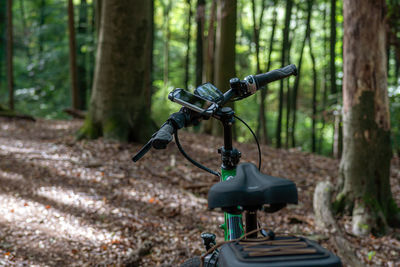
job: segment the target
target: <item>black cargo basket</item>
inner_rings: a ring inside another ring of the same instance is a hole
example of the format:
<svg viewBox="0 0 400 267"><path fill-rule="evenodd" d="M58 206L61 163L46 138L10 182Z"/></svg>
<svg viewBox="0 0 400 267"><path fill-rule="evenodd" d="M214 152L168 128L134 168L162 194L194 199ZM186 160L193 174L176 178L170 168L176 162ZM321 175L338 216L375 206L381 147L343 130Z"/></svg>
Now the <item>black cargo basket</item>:
<svg viewBox="0 0 400 267"><path fill-rule="evenodd" d="M335 255L318 244L303 237L289 236L278 236L271 240L266 238L262 239L244 239L236 242L225 244L221 247L218 262L218 267L241 267L245 266L254 267L301 267L322 266L337 267L342 266L340 259Z"/></svg>

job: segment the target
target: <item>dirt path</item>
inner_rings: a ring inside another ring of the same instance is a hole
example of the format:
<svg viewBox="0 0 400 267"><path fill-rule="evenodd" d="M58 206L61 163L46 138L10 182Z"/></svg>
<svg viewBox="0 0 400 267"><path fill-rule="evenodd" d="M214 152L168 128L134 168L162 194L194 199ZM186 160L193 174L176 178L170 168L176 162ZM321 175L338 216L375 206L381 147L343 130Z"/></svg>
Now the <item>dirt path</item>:
<svg viewBox="0 0 400 267"><path fill-rule="evenodd" d="M204 252L199 236L202 231L216 232L222 239L222 234L218 227L223 218L221 213L207 211L206 193L209 185L218 180L188 164L172 144L166 151L151 152L136 165L129 160L140 145L122 144L101 140L75 142L73 135L80 125L81 121L50 121L40 120L35 123L0 119L0 266L118 266L131 263L141 266L175 266L191 255ZM325 246L333 249L329 239L330 231L320 232L315 231L312 210L312 192L317 181L327 179L333 181L337 174L337 161L296 151L277 150L263 146L263 171L271 175L286 177L295 181L299 189L300 205L290 207L267 218L263 215L261 222L279 232L291 232L316 238ZM359 248L357 255L367 264L399 266L400 250L399 231L382 238L357 238L350 235L346 237ZM218 168L218 156L215 152L222 140L213 137L183 133L181 140L190 155L214 169ZM255 145L235 144L242 152L244 161L256 162L257 153ZM400 167L395 164L392 171L393 194L400 205ZM138 259L137 249L151 247L148 254ZM343 228L349 225L344 217Z"/></svg>

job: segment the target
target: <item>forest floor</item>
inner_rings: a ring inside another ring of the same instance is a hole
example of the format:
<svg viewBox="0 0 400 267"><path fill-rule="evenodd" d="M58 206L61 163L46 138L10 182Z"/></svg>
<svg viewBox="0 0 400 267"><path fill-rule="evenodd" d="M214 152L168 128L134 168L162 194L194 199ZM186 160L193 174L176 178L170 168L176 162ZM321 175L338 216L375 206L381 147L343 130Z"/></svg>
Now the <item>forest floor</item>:
<svg viewBox="0 0 400 267"><path fill-rule="evenodd" d="M176 266L186 258L204 251L199 233L206 231L217 233L220 242L223 235L218 226L224 220L221 212L207 210L206 192L217 179L198 169L185 160L173 144L163 151L150 151L142 160L135 164L131 163L131 156L140 148L140 144L123 144L104 140L76 141L74 135L82 121L53 121L41 120L31 122L0 119L0 266L122 266L129 263L133 266ZM336 251L329 230L319 230L315 228L312 204L314 187L318 181L327 180L334 182L337 176L338 160L293 150L280 150L262 146L263 162L262 171L270 175L289 178L296 182L299 194L299 204L288 207L272 215L262 216L261 223L277 232L288 232L312 238L331 250ZM396 230L383 237L356 237L350 234L350 222L348 218L341 218L340 224L346 234L346 239L352 243L359 259L367 265L376 266L400 266L400 231ZM222 144L221 138L189 133L181 133L182 144L189 154L211 168L218 169L219 157L215 150ZM400 159L393 159L391 174L392 192L400 206ZM255 145L234 143L242 153L242 160L257 163L257 149Z"/></svg>

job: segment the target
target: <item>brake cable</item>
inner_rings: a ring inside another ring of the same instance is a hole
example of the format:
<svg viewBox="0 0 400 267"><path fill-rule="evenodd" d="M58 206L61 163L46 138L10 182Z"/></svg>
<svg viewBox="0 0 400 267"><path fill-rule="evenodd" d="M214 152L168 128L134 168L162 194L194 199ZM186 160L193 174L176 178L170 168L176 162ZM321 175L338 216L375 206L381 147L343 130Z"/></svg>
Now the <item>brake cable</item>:
<svg viewBox="0 0 400 267"><path fill-rule="evenodd" d="M252 134L256 142L258 150L258 155L259 161L258 168L260 172L261 170L261 151L259 143L257 137L249 125L243 120L237 116L235 115L233 115L234 117L235 118L242 122L250 131Z"/></svg>
<svg viewBox="0 0 400 267"><path fill-rule="evenodd" d="M179 150L184 157L190 162L197 167L214 175L218 177L222 176L221 175L220 173L212 170L206 167L200 163L191 158L184 150L179 140L178 132L176 129L174 132L175 142ZM234 115L234 117L244 124L250 131L252 134L256 142L258 150L258 154L259 162L258 166L259 172L261 169L261 151L259 143L257 137L251 128L245 121L238 117L239 116Z"/></svg>
<svg viewBox="0 0 400 267"><path fill-rule="evenodd" d="M194 165L199 168L212 174L218 177L222 176L221 175L220 173L212 170L199 163L190 157L184 150L180 143L177 130L174 131L175 142L179 150L184 157Z"/></svg>

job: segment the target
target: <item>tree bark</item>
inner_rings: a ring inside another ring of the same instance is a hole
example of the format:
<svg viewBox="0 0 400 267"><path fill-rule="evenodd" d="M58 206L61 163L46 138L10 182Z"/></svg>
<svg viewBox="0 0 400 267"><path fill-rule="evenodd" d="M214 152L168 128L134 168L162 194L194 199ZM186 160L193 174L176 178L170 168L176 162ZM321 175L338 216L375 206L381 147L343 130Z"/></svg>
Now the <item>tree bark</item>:
<svg viewBox="0 0 400 267"><path fill-rule="evenodd" d="M289 34L291 17L293 4L293 0L287 0L286 2L285 19L285 24L283 30L282 52L281 53L281 65L282 67L286 66L287 62L287 54L289 53L288 49L289 41ZM277 141L276 146L277 148L281 148L282 144L281 135L282 128L283 108L283 104L284 92L283 94L284 86L284 81L282 80L280 81L279 100L279 107L277 123L276 136Z"/></svg>
<svg viewBox="0 0 400 267"><path fill-rule="evenodd" d="M14 86L13 65L13 32L12 11L12 0L7 0L7 78L8 82L9 100L9 106L10 110L14 110Z"/></svg>
<svg viewBox="0 0 400 267"><path fill-rule="evenodd" d="M343 118L344 148L340 166L339 186L341 190L337 197L335 206L337 210L345 210L352 213L353 234L360 235L383 233L387 229L386 225L399 226L400 219L399 211L392 196L389 179L391 154L389 104L387 92L386 45L386 9L385 0L344 0L344 68L343 91Z"/></svg>
<svg viewBox="0 0 400 267"><path fill-rule="evenodd" d="M71 99L72 99L71 103L73 109L80 109L80 97L78 85L77 63L76 62L76 41L75 37L74 16L74 11L73 0L68 0L68 19L69 41L69 60L70 68L71 90Z"/></svg>
<svg viewBox="0 0 400 267"><path fill-rule="evenodd" d="M196 22L197 26L196 41L196 84L194 85L198 86L202 84L203 66L203 49L204 37L205 15L205 0L199 0L197 1Z"/></svg>
<svg viewBox="0 0 400 267"><path fill-rule="evenodd" d="M216 40L215 67L215 84L217 88L223 92L226 92L229 88L229 80L235 76L235 55L236 33L236 24L237 0L220 0L218 3L218 8L217 17L218 23L217 27ZM213 135L222 135L222 127L219 122L215 121L219 124L214 124L212 131Z"/></svg>
<svg viewBox="0 0 400 267"><path fill-rule="evenodd" d="M96 138L100 136L121 141L137 141L142 142L147 141L154 129L151 122L149 113L145 103L145 97L150 75L151 42L151 5L150 1L130 0L108 0L103 3L98 47L96 59L96 65L94 82L91 99L89 112L81 132L81 137ZM131 34L126 33L127 28Z"/></svg>
<svg viewBox="0 0 400 267"><path fill-rule="evenodd" d="M186 49L185 68L185 73L184 88L187 89L188 89L189 80L190 64L190 50L191 30L191 25L192 15L191 0L187 0L187 1L189 12L187 24L188 27L187 32L186 44L187 50Z"/></svg>

